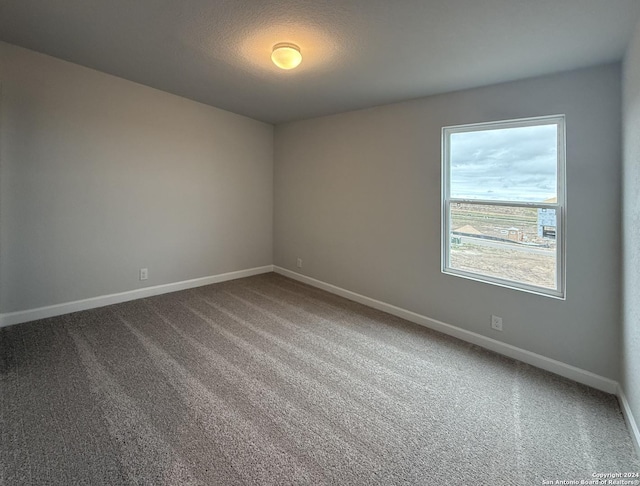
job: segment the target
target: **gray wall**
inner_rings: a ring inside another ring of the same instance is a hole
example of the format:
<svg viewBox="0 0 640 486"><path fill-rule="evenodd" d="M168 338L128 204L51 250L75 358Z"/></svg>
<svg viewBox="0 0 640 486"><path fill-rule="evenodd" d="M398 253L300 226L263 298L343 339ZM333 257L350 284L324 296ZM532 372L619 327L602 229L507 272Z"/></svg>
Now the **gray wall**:
<svg viewBox="0 0 640 486"><path fill-rule="evenodd" d="M254 267L272 264L273 126L0 42L0 80L2 87L0 194L0 311L10 312ZM137 275L140 267L149 267L149 281L140 282Z"/></svg>
<svg viewBox="0 0 640 486"><path fill-rule="evenodd" d="M623 91L623 148L623 213L622 226L623 260L622 264L623 272L622 359L622 373L621 382L636 421L640 421L640 54L640 22L627 52L624 64Z"/></svg>
<svg viewBox="0 0 640 486"><path fill-rule="evenodd" d="M619 372L620 159L621 155L620 125L621 83L619 63L573 72L459 92L277 126L275 140L275 193L274 264L296 271L296 256L303 259L302 273L349 290L464 328L617 380ZM440 144L441 126L564 113L567 123L568 222L567 299L563 301L445 275L440 272ZM503 316L505 329L502 333L490 330L490 314Z"/></svg>

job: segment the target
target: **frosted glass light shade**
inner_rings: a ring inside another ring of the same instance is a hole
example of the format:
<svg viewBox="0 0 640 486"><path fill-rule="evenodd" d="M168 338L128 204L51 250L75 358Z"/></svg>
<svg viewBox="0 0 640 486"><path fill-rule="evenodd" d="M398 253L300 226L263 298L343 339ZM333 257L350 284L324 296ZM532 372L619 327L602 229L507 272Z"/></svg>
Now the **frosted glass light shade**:
<svg viewBox="0 0 640 486"><path fill-rule="evenodd" d="M288 70L295 68L301 63L302 57L299 47L293 44L287 43L278 43L273 48L271 58L275 65L281 69Z"/></svg>

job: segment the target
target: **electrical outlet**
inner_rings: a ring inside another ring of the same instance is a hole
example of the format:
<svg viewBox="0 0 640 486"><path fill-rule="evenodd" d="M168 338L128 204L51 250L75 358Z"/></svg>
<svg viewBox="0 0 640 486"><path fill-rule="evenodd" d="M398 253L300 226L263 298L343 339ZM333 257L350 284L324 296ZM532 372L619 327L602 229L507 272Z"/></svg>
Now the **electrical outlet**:
<svg viewBox="0 0 640 486"><path fill-rule="evenodd" d="M492 315L491 318L491 325L492 329L499 331L503 331L503 323L502 318L494 315Z"/></svg>
<svg viewBox="0 0 640 486"><path fill-rule="evenodd" d="M147 280L148 278L148 269L146 268L141 268L139 274L139 278L142 282L142 280Z"/></svg>
<svg viewBox="0 0 640 486"><path fill-rule="evenodd" d="M296 264L297 268L302 268L303 264L303 262L301 258L297 258L297 260Z"/></svg>

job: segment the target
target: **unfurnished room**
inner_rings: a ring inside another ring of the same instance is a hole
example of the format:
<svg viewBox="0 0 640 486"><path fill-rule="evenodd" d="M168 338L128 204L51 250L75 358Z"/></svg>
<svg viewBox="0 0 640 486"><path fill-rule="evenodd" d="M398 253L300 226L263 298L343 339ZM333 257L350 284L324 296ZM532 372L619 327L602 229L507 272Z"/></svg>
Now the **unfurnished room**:
<svg viewBox="0 0 640 486"><path fill-rule="evenodd" d="M0 485L566 485L640 485L640 0L0 0Z"/></svg>

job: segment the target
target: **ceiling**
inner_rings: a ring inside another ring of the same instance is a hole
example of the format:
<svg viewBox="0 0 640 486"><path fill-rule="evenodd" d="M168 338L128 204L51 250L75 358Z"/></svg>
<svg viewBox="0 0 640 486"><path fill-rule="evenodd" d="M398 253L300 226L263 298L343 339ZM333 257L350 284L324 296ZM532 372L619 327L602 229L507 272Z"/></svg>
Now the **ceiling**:
<svg viewBox="0 0 640 486"><path fill-rule="evenodd" d="M615 61L622 57L640 13L640 0L627 0L54 0L0 0L0 39L15 44L253 118L273 123L318 116L435 94ZM301 47L303 63L293 71L281 71L270 62L271 47L278 42L293 42Z"/></svg>

